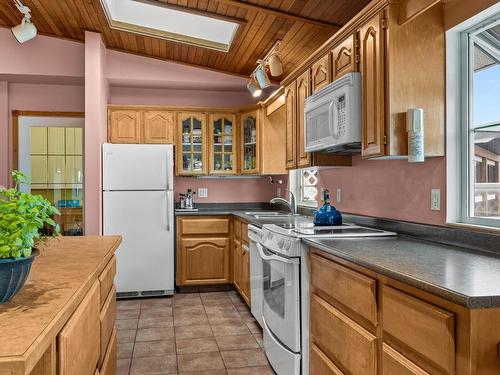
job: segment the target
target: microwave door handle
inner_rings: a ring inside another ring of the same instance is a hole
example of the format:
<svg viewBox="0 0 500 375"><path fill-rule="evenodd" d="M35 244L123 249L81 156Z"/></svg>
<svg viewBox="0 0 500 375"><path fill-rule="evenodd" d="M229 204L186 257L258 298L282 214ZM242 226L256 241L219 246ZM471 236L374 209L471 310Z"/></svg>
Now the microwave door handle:
<svg viewBox="0 0 500 375"><path fill-rule="evenodd" d="M268 260L270 261L272 260L288 264L298 264L298 259L287 258L275 255L266 255L261 244L257 243L257 248L261 258L264 260Z"/></svg>
<svg viewBox="0 0 500 375"><path fill-rule="evenodd" d="M329 109L329 119L331 119L330 124L333 138L338 138L338 130L337 107L338 99L334 98L330 104Z"/></svg>

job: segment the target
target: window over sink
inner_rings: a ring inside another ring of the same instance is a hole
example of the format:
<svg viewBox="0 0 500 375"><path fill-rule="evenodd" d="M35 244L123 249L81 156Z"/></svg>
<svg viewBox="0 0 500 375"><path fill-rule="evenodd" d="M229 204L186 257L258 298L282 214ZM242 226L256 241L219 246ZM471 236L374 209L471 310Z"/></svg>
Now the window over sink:
<svg viewBox="0 0 500 375"><path fill-rule="evenodd" d="M318 175L318 168L306 168L304 169L291 170L289 174L290 184L290 188L296 197L297 201L297 205L311 207L317 207L318 203L317 204L318 189L317 191Z"/></svg>

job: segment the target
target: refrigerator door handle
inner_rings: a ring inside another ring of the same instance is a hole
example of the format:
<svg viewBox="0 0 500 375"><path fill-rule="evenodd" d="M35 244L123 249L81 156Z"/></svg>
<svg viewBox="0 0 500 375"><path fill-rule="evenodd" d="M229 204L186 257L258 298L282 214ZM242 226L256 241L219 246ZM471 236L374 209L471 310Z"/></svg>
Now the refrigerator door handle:
<svg viewBox="0 0 500 375"><path fill-rule="evenodd" d="M166 210L166 230L169 231L170 231L170 222L169 205L168 192L167 190Z"/></svg>
<svg viewBox="0 0 500 375"><path fill-rule="evenodd" d="M171 166L169 164L170 161L170 157L169 152L166 152L166 169L167 167L166 174L166 187L167 191L170 190L170 168Z"/></svg>

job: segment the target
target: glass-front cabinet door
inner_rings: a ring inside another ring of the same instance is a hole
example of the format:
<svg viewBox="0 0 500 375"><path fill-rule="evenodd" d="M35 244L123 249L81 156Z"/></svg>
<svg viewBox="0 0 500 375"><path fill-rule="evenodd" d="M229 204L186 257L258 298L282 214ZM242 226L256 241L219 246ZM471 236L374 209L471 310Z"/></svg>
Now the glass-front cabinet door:
<svg viewBox="0 0 500 375"><path fill-rule="evenodd" d="M235 116L231 114L210 114L209 129L209 174L237 174L236 151L236 147L237 143L235 123Z"/></svg>
<svg viewBox="0 0 500 375"><path fill-rule="evenodd" d="M177 155L177 174L182 175L199 175L206 174L207 169L206 158L206 114L200 112L184 113L179 113L178 120L179 129Z"/></svg>
<svg viewBox="0 0 500 375"><path fill-rule="evenodd" d="M255 110L254 112L246 113L241 116L241 174L253 174L259 172L259 165L258 134L258 118L257 113Z"/></svg>

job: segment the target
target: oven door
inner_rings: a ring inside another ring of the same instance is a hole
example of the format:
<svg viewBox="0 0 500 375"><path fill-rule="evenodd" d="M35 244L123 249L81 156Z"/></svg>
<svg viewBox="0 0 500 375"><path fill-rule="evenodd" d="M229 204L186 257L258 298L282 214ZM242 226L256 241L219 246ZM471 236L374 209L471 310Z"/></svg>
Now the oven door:
<svg viewBox="0 0 500 375"><path fill-rule="evenodd" d="M263 307L263 315L265 323L271 332L289 351L300 353L300 262L299 258L287 258L276 254L263 247L261 244L257 244L258 251L262 259L263 281L263 294L264 298Z"/></svg>

